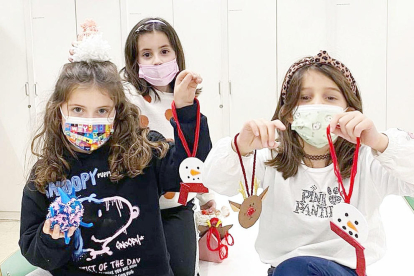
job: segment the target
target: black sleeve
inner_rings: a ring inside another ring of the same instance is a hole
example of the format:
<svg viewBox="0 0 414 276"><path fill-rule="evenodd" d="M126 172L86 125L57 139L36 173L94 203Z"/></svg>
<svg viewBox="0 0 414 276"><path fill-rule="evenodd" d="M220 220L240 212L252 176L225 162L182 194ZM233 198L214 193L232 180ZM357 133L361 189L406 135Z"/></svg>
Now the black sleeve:
<svg viewBox="0 0 414 276"><path fill-rule="evenodd" d="M165 157L157 161L156 167L160 192L160 194L164 194L167 191L179 191L180 187L179 166L184 159L188 157L181 140L178 135L177 124L172 117L170 121L174 129L174 137L175 145L170 144L170 149ZM193 147L195 136L197 108L197 104L195 101L192 105L177 109L177 116L181 127L191 152ZM205 160L212 146L207 122L207 118L201 114L199 141L196 157L203 161Z"/></svg>
<svg viewBox="0 0 414 276"><path fill-rule="evenodd" d="M55 240L49 235L44 233L42 229L48 212L49 202L44 194L37 191L33 183L29 183L25 187L23 192L21 213L20 232L20 237L19 244L22 254L31 264L42 268L49 271L60 267L64 265L70 260L74 247L73 238L71 238L70 242L67 246L63 238Z"/></svg>

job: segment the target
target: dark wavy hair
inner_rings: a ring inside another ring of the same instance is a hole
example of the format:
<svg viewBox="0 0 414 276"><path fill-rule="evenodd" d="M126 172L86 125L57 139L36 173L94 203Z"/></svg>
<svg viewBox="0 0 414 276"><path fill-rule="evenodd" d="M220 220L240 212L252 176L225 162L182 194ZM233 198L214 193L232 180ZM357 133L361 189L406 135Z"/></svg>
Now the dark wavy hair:
<svg viewBox="0 0 414 276"><path fill-rule="evenodd" d="M358 111L362 112L362 101L357 87L354 95L349 83L343 74L333 66L325 64L314 64L308 65L301 68L293 75L285 97L280 96L278 104L272 120L279 119L286 127L286 131L278 131L280 145L279 146L277 155L266 164L274 167L281 173L284 179L297 175L298 167L301 163L305 153L299 135L294 131L292 131L290 121L293 116L292 112L299 103L303 79L305 74L311 70L321 73L333 81L339 88L346 100L348 107L351 107ZM355 150L355 145L340 137L338 137L335 143L335 149L338 159L339 166L341 173L344 178L349 178L353 160L353 154ZM326 165L330 163L332 159L328 159Z"/></svg>
<svg viewBox="0 0 414 276"><path fill-rule="evenodd" d="M151 18L145 18L138 22L132 29L129 34L125 44L124 57L125 55L125 67L121 69L121 73L125 81L131 83L142 96L148 95L151 88L156 95L156 99L159 99L159 96L150 83L149 83L144 79L139 77L138 50L139 49L138 44L139 37L144 34L154 32L161 32L166 35L175 53L178 66L180 72L186 69L184 53L179 37L174 29L166 20L156 17ZM169 84L172 89L174 89L175 77L174 80ZM201 89L197 89L196 94L197 95L201 93ZM161 22L146 22L156 20L161 21Z"/></svg>
<svg viewBox="0 0 414 276"><path fill-rule="evenodd" d="M140 113L137 107L128 101L123 90L123 86L117 68L112 62L106 61L83 61L65 64L56 83L54 91L47 103L43 122L31 144L32 153L38 158L31 175L31 180L39 191L44 193L47 183L65 179L70 166L65 157L64 152L68 152L76 159L76 155L62 131L62 116L60 110L61 105L69 100L72 91L78 88L97 87L102 93L107 93L114 103L116 114L114 124L114 132L107 143L111 146L108 160L111 173L111 181L115 182L126 176L133 177L141 174L152 158L154 153L159 157L164 157L168 149L168 145L165 141L152 142L147 139L149 129L140 127L139 118Z"/></svg>

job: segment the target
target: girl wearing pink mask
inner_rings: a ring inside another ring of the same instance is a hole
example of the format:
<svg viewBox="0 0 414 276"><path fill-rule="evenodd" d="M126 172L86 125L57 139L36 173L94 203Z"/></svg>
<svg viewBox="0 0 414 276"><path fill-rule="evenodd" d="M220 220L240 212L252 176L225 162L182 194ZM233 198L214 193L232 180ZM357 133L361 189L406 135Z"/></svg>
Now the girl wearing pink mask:
<svg viewBox="0 0 414 276"><path fill-rule="evenodd" d="M185 69L185 60L182 45L173 27L166 21L160 18L145 18L136 24L132 29L127 39L125 47L125 67L120 71L126 82L125 91L128 98L141 109L140 123L142 127L148 127L161 133L168 139L172 139L174 135L170 120L172 116L171 107L175 82L177 74ZM194 220L194 197L197 197L203 210L215 211L215 205L214 194L210 193L198 194L190 193L186 207L178 203L179 193L169 192L160 197L160 205L167 247L170 254L170 263L175 275L186 276L194 276L198 269L197 250L197 238ZM201 93L200 89L196 89L196 94Z"/></svg>

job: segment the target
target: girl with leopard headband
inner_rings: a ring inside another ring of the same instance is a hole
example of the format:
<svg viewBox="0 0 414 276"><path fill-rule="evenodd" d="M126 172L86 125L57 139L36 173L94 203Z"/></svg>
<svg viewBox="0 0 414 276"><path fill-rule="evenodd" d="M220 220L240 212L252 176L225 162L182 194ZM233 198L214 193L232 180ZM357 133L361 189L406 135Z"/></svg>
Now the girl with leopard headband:
<svg viewBox="0 0 414 276"><path fill-rule="evenodd" d="M365 275L365 266L378 260L385 254L385 236L379 212L379 207L384 197L390 194L414 196L414 140L407 132L392 128L382 133L378 132L373 121L363 115L360 93L351 72L345 65L329 56L326 51L321 51L318 55L305 58L293 64L285 76L279 101L272 121L262 120L247 121L236 138L224 138L215 145L206 160L204 182L207 187L223 195L234 196L239 192L239 183L246 175L254 172L261 187L268 188L266 196L263 200L263 208L255 247L262 261L272 266L267 275ZM240 215L252 216L257 209L250 205L249 212Z"/></svg>

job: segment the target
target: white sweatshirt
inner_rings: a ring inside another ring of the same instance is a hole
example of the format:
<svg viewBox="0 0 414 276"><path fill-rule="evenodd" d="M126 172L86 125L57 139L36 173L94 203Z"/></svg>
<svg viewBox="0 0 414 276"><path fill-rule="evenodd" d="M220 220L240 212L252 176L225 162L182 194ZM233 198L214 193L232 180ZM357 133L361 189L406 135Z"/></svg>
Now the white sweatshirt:
<svg viewBox="0 0 414 276"><path fill-rule="evenodd" d="M127 97L130 101L139 107L141 114L140 119L142 127L147 127L160 133L168 140L173 140L174 136L173 128L169 121L172 115L171 105L174 97L173 93L169 93L158 91L156 91L160 98L161 99L157 99L155 93L150 89L149 95L144 97L137 93L137 91L134 86L129 83L124 83L124 90ZM179 193L177 192L169 192L160 197L160 209L166 209L176 207L182 205L178 203ZM193 200L192 199L197 196L201 206L202 205L215 198L214 193L205 193L203 194L189 193L187 201Z"/></svg>
<svg viewBox="0 0 414 276"><path fill-rule="evenodd" d="M281 173L269 166L265 166L264 162L270 159L271 152L267 149L257 151L257 176L264 188L269 186L269 190L263 201L263 208L260 220L259 231L255 246L262 262L276 266L285 260L297 256L314 256L332 260L349 267L355 269L356 265L356 256L354 248L330 230L330 222L333 206L343 201L338 192L338 183L334 173L332 164L323 168L309 168L303 164L299 166L296 176L284 180ZM385 252L385 235L379 212L379 207L385 196L390 194L414 196L414 136L397 129L392 129L385 132L389 139L388 148L381 154L366 146L361 147L355 184L351 202L367 219L369 230L368 240L362 244L365 248L365 256L367 264L371 264L381 258ZM223 195L232 196L237 195L239 188L239 181L243 179L241 168L237 154L231 148L231 137L219 140L208 156L205 163L204 184L209 188ZM247 173L251 177L253 156L242 157ZM347 192L349 191L349 178L343 182Z"/></svg>

